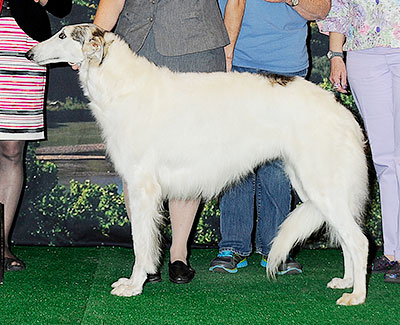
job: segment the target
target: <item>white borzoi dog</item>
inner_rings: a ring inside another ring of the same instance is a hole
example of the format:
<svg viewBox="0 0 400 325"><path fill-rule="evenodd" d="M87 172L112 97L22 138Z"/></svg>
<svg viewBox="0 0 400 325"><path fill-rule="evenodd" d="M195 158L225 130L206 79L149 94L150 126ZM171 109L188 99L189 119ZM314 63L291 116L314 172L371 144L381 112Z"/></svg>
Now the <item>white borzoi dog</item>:
<svg viewBox="0 0 400 325"><path fill-rule="evenodd" d="M175 73L165 68L161 68L134 54L121 38L92 24L83 24L65 27L51 38L33 47L27 54L28 58L42 65L58 62L80 63L79 77L84 93L90 100L90 107L101 128L108 152L116 169L128 186L133 241L136 258L131 277L120 279L114 283L112 293L121 296L133 296L141 293L147 274L156 272L159 261L159 241L160 205L164 199L191 199L200 197L208 199L217 195L225 188L239 180L259 165L277 158L283 159L289 179L303 202L287 217L274 241L268 257L268 273L273 275L294 244L304 240L325 223L333 238L339 242L343 250L345 271L343 278L335 278L328 283L329 288L353 288L353 292L344 294L336 303L344 305L362 304L366 297L366 274L368 243L359 225L367 196L367 169L362 131L350 112L338 103L332 94L299 77L288 78L256 75L245 73Z"/></svg>

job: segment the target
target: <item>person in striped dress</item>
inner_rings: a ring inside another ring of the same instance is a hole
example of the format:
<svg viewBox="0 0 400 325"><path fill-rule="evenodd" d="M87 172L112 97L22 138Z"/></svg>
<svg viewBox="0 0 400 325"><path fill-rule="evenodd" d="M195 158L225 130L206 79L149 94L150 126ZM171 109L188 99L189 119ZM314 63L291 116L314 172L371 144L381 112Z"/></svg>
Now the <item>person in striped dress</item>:
<svg viewBox="0 0 400 325"><path fill-rule="evenodd" d="M24 178L23 171L23 156L26 140L42 140L45 136L43 110L46 79L46 68L38 65L26 59L25 54L31 47L51 36L50 24L47 12L59 17L64 17L70 12L72 5L72 0L0 0L1 7L0 18L0 202L4 204L5 233L5 271L16 271L26 269L23 261L11 253L9 246L9 235L21 193Z"/></svg>

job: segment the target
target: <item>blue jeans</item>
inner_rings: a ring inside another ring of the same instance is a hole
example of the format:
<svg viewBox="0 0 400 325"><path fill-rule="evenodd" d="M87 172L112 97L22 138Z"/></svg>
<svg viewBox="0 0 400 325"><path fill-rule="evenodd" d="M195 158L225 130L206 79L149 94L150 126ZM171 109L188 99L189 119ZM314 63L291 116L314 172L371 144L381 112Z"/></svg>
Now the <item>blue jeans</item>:
<svg viewBox="0 0 400 325"><path fill-rule="evenodd" d="M252 173L242 181L225 192L220 201L220 230L222 238L219 244L219 252L223 251L230 250L243 256L249 256L252 251L252 245L251 241L254 222L254 213L257 212L257 224L255 236L256 251L264 255L268 255L271 245L271 241L276 235L281 224L290 212L291 198L291 188L289 180L284 171L282 160L274 160L258 168L253 175ZM240 72L261 73L277 73L249 68L238 67L234 66L231 70ZM307 73L307 69L291 74L286 73L283 75L292 76L296 75L304 77Z"/></svg>

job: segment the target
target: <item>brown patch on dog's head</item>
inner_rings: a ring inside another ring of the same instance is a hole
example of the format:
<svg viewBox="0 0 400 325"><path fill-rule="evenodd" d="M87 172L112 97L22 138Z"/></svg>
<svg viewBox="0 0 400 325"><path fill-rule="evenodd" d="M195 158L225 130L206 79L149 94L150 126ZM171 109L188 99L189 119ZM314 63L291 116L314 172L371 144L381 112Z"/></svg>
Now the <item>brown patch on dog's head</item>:
<svg viewBox="0 0 400 325"><path fill-rule="evenodd" d="M106 43L104 36L106 31L95 25L91 24L75 26L74 30L71 33L71 37L82 44L83 51L88 59L89 58L91 62L98 62L99 65L101 65L107 53L109 45L113 42Z"/></svg>
<svg viewBox="0 0 400 325"><path fill-rule="evenodd" d="M87 37L87 33L88 27L82 26L75 26L70 35L73 40L77 41L83 45L84 44Z"/></svg>
<svg viewBox="0 0 400 325"><path fill-rule="evenodd" d="M276 74L268 73L260 73L260 74L268 79L272 86L277 84L282 86L286 86L289 83L294 81L295 80L295 76L285 76Z"/></svg>

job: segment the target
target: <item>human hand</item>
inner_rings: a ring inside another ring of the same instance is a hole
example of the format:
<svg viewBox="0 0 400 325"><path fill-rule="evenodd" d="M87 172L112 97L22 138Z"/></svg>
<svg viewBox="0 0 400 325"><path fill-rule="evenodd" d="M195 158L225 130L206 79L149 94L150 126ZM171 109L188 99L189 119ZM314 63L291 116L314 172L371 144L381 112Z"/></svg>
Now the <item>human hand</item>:
<svg viewBox="0 0 400 325"><path fill-rule="evenodd" d="M43 7L44 6L47 4L48 0L34 0L36 3L40 3Z"/></svg>
<svg viewBox="0 0 400 325"><path fill-rule="evenodd" d="M341 93L347 93L347 76L346 67L344 61L341 57L334 57L330 60L331 70L329 79L333 85L335 90Z"/></svg>
<svg viewBox="0 0 400 325"><path fill-rule="evenodd" d="M224 47L226 62L226 72L230 72L232 70L233 54L234 50L234 46L230 44Z"/></svg>
<svg viewBox="0 0 400 325"><path fill-rule="evenodd" d="M71 67L73 70L79 70L80 66L80 64L68 62L68 63Z"/></svg>

